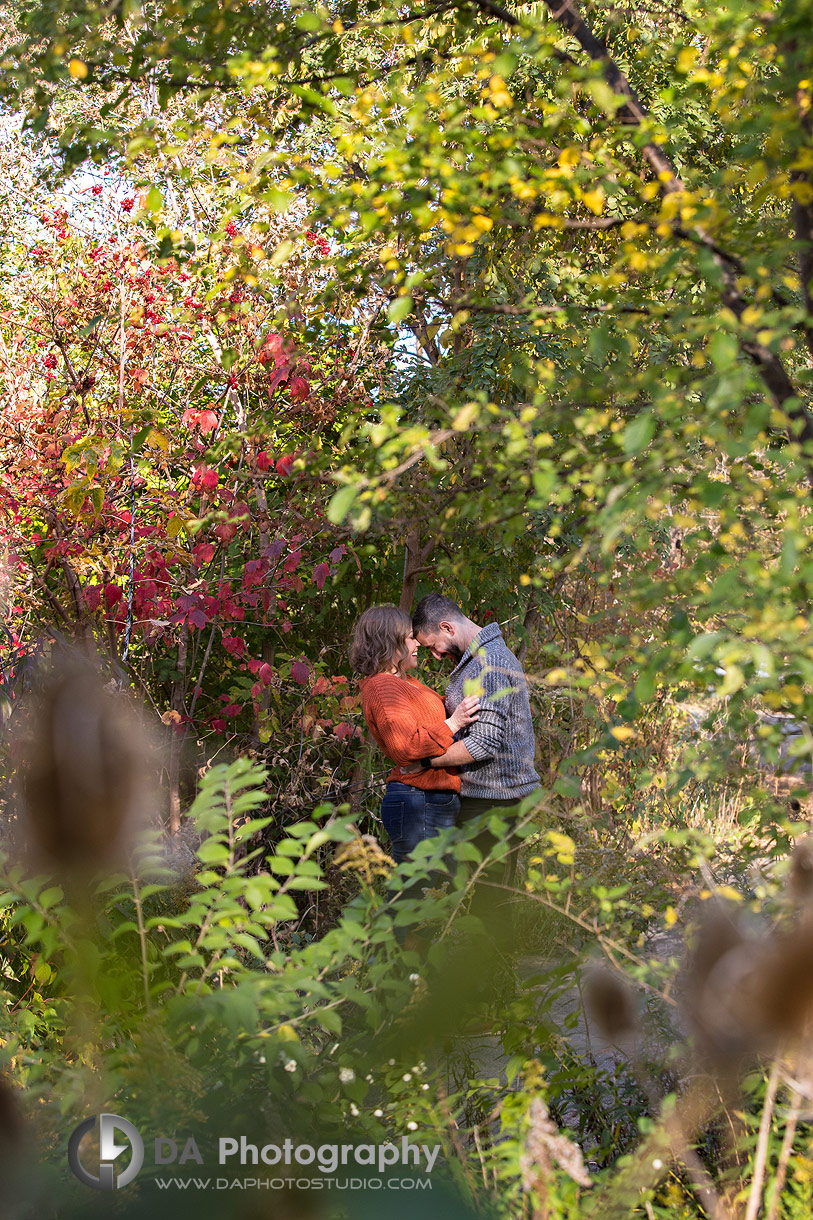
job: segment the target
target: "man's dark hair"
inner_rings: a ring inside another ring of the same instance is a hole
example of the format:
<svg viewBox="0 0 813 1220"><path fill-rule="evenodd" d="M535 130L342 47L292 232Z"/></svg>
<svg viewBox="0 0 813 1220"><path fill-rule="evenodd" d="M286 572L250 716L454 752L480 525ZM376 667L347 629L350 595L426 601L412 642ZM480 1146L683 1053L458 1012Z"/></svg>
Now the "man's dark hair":
<svg viewBox="0 0 813 1220"><path fill-rule="evenodd" d="M441 621L451 621L466 622L466 616L460 607L450 598L444 595L433 593L424 597L417 606L412 619L413 632L416 636L419 631L433 631L437 630Z"/></svg>

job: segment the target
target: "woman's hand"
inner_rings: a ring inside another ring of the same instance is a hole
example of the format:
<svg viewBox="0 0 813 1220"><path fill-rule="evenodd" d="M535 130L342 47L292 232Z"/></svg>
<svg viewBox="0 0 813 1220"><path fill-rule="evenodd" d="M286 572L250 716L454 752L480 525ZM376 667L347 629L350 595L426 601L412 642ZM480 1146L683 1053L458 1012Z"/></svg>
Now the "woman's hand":
<svg viewBox="0 0 813 1220"><path fill-rule="evenodd" d="M475 696L470 696L463 699L454 712L445 722L453 734L461 729L478 719L479 705L479 698Z"/></svg>

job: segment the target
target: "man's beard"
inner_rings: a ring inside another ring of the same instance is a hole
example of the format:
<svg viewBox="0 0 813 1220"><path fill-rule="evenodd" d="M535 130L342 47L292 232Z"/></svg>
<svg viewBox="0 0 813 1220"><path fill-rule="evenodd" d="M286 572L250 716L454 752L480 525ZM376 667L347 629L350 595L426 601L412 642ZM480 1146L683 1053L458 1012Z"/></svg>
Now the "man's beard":
<svg viewBox="0 0 813 1220"><path fill-rule="evenodd" d="M448 643L444 654L453 660L455 664L458 664L462 658L464 650L454 643Z"/></svg>

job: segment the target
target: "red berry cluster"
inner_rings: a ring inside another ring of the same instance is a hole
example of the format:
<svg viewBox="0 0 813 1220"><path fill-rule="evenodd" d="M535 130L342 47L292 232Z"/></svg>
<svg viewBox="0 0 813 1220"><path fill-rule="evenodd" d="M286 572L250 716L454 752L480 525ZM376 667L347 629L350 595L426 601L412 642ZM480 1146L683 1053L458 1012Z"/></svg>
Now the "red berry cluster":
<svg viewBox="0 0 813 1220"><path fill-rule="evenodd" d="M331 253L330 245L326 238L318 234L312 230L308 230L305 234L306 241L314 245L317 253L322 257L329 257Z"/></svg>

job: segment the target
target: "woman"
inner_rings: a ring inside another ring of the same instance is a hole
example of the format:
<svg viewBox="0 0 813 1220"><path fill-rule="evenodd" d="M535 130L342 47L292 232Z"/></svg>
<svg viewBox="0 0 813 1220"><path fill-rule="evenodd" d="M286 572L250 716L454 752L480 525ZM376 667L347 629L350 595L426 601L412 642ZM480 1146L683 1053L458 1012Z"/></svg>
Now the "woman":
<svg viewBox="0 0 813 1220"><path fill-rule="evenodd" d="M355 626L349 657L354 670L361 674L362 709L372 735L385 754L396 764L388 779L380 816L391 840L393 859L400 864L421 840L435 837L440 830L454 826L459 807L460 778L453 770L428 769L405 775L401 768L422 759L439 756L449 748L457 731L477 719L478 699L466 698L448 719L442 697L407 673L417 665L418 642L413 637L410 616L393 605L383 604L364 611Z"/></svg>

